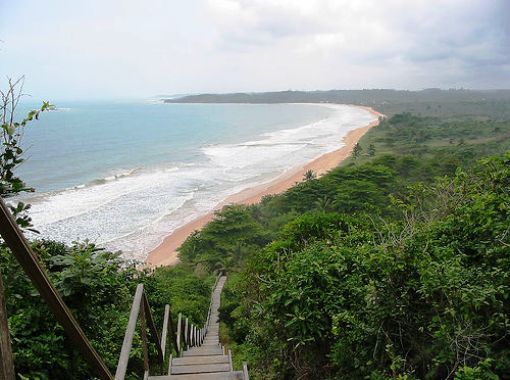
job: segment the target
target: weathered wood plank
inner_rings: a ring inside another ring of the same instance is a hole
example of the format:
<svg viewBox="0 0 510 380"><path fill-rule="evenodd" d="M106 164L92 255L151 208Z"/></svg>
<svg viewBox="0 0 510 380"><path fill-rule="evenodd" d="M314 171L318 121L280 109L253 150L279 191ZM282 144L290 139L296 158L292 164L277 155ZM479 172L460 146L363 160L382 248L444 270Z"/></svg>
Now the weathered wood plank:
<svg viewBox="0 0 510 380"><path fill-rule="evenodd" d="M178 358L174 358L172 361L172 366L190 365L207 364L224 364L229 362L228 356L220 355L216 355L212 356L194 356Z"/></svg>
<svg viewBox="0 0 510 380"><path fill-rule="evenodd" d="M185 374L181 375L159 376L153 376L149 377L149 380L243 380L243 373L239 371L233 372L208 373L202 374Z"/></svg>
<svg viewBox="0 0 510 380"><path fill-rule="evenodd" d="M174 366L173 365L171 375L183 374L197 374L201 373L222 372L229 372L230 368L228 363L221 363L217 364L208 364L194 365L178 366Z"/></svg>
<svg viewBox="0 0 510 380"><path fill-rule="evenodd" d="M219 355L223 355L224 353L222 349L218 348L209 348L205 349L195 349L184 351L183 354L184 357L189 356L200 356Z"/></svg>

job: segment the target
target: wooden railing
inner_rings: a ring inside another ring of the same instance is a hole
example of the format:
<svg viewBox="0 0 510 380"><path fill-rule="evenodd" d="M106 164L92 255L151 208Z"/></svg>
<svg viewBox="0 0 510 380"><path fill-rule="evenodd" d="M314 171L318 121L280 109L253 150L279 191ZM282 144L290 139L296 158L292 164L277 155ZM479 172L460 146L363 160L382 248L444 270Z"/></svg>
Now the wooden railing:
<svg viewBox="0 0 510 380"><path fill-rule="evenodd" d="M73 344L81 353L83 357L98 376L104 380L115 380L103 360L92 346L75 318L57 290L51 282L39 261L36 254L32 250L28 242L19 228L3 200L0 197L0 233L5 242L20 265L51 310L55 316L57 320L62 326Z"/></svg>
<svg viewBox="0 0 510 380"><path fill-rule="evenodd" d="M206 320L205 325L205 333L207 333L208 325L209 327L210 315L211 313L213 300L212 297L211 297ZM212 288L212 291L213 293L216 288L216 286L220 278L224 273L222 272L220 272L216 278L215 282Z"/></svg>
<svg viewBox="0 0 510 380"><path fill-rule="evenodd" d="M140 332L142 340L142 344L144 364L144 378L148 377L149 373L149 343L147 333L147 328L150 332L150 337L156 348L157 352L157 359L160 369L160 373L163 373L164 357L165 353L164 347L166 344L166 335L168 330L165 331L165 325L168 326L168 319L171 318L168 305L165 306L165 319L163 328L164 340L160 340L159 336L156 329L148 301L142 284L138 284L131 310L127 328L125 334L115 376L115 380L123 380L126 374L128 362L137 325L138 319L140 320Z"/></svg>
<svg viewBox="0 0 510 380"><path fill-rule="evenodd" d="M206 321L203 327L199 328L190 322L188 318L183 317L182 313L178 314L177 326L175 334L174 331L172 317L169 304L165 306L161 339L158 334L152 316L149 304L142 284L138 284L136 291L119 359L115 376L115 380L124 380L126 375L129 358L137 325L138 319L140 322L140 331L142 342L142 346L144 361L144 379L148 378L150 374L149 341L147 334L148 329L150 333L150 339L155 346L157 351L157 356L156 360L159 366L159 370L160 374L164 374L164 367L167 342L169 331L171 336L169 348L170 353L168 358L170 366L173 348L178 356L182 356L182 352L190 347L200 346L203 342L205 335L207 326L210 316L212 301L211 301ZM217 276L212 292L214 290L221 274Z"/></svg>
<svg viewBox="0 0 510 380"><path fill-rule="evenodd" d="M176 351L178 356L182 356L183 351L191 347L199 346L202 344L206 334L209 323L212 304L212 296L211 299L207 315L204 325L200 328L190 323L189 322L188 318L183 317L181 313L178 314L176 342ZM215 282L212 288L213 293L222 274L221 272L216 278Z"/></svg>
<svg viewBox="0 0 510 380"><path fill-rule="evenodd" d="M165 306L161 339L156 329L147 297L142 284L137 286L123 343L120 354L115 377L110 372L104 361L93 347L59 293L48 277L37 256L32 250L28 242L19 228L3 200L0 197L0 234L16 259L69 337L74 347L81 352L82 356L99 378L103 380L123 380L126 375L129 358L138 321L140 321L140 333L142 341L144 364L144 380L150 375L149 340L154 344L157 352L157 361L160 374L164 373L166 346L169 346L169 361L171 362L173 349L180 357L185 348L202 345L206 333L211 313L212 299L209 308L205 324L200 328L190 323L188 318L184 318L181 313L178 314L177 331L174 330L174 325L169 304ZM221 274L216 279L212 292L214 290ZM2 370L1 376L8 372ZM171 339L168 341L169 332Z"/></svg>

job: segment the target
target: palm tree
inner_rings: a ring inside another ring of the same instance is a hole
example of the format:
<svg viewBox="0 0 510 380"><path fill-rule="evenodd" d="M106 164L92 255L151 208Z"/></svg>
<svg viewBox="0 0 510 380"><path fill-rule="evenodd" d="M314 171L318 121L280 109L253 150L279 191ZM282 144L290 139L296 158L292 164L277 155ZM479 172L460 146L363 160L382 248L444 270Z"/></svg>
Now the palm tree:
<svg viewBox="0 0 510 380"><path fill-rule="evenodd" d="M315 202L315 206L320 210L324 212L329 212L333 210L334 202L329 196L326 195L317 199Z"/></svg>
<svg viewBox="0 0 510 380"><path fill-rule="evenodd" d="M360 156L362 149L361 145L358 143L356 143L353 148L352 152L352 156L355 160L356 159Z"/></svg>
<svg viewBox="0 0 510 380"><path fill-rule="evenodd" d="M303 181L308 181L313 180L317 178L317 176L315 172L311 170L307 170L304 174L303 179L305 180Z"/></svg>

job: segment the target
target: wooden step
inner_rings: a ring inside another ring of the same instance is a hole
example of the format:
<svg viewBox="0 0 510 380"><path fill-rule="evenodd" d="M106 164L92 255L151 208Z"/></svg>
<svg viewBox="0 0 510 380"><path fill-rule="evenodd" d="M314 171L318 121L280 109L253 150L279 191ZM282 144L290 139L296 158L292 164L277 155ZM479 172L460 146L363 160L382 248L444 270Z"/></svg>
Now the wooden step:
<svg viewBox="0 0 510 380"><path fill-rule="evenodd" d="M183 352L183 356L185 357L190 356L202 356L219 355L223 355L223 349L219 348L196 348L188 350Z"/></svg>
<svg viewBox="0 0 510 380"><path fill-rule="evenodd" d="M194 365L190 365L172 366L171 371L171 375L182 374L197 374L201 373L222 372L230 372L230 367L229 363L220 363L218 364L210 364Z"/></svg>
<svg viewBox="0 0 510 380"><path fill-rule="evenodd" d="M198 374L187 374L177 375L155 376L150 376L148 380L244 380L243 373L240 371L235 371L233 372L206 373Z"/></svg>
<svg viewBox="0 0 510 380"><path fill-rule="evenodd" d="M212 356L195 356L175 358L172 359L172 366L190 365L207 364L220 364L229 363L228 355L216 355Z"/></svg>

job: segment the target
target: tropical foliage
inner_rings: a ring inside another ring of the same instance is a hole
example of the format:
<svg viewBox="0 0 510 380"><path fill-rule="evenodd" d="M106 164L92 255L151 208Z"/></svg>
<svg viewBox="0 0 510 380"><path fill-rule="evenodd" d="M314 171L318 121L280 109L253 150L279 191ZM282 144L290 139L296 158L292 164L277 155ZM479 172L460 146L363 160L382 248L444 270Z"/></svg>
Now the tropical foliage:
<svg viewBox="0 0 510 380"><path fill-rule="evenodd" d="M234 361L249 360L252 379L451 379L464 380L508 378L510 371L509 333L510 219L510 156L508 104L476 105L476 117L460 118L452 106L433 103L406 105L426 111L429 117L400 113L386 119L363 138L348 163L319 178L312 172L282 195L265 197L258 206L231 205L223 208L207 226L191 235L180 248L182 263L175 267L142 272L119 256L86 242L69 245L44 240L32 242L50 277L111 369L115 368L134 290L138 282L145 285L159 325L164 304L170 303L173 312L182 311L196 323L204 321L214 270L225 269L230 273L224 294L221 312L223 340L236 347ZM90 372L4 245L0 247L0 264L6 286L7 304L17 372L21 379L89 379ZM1 126L8 135L2 158L2 195L29 189L14 173L22 153L15 131L10 138L11 122ZM129 376L136 379L141 372L141 350L133 350ZM482 114L486 110L498 110L496 122ZM23 204L20 213L28 209Z"/></svg>
<svg viewBox="0 0 510 380"><path fill-rule="evenodd" d="M213 252L222 252L219 260L235 271L225 290L222 317L226 324L224 335L240 354L237 360L249 360L254 378L409 379L503 379L510 371L508 331L509 312L508 289L510 246L510 152L480 160L490 145L494 151L506 151L509 138L493 139L492 133L508 134L509 123L490 123L441 121L439 126L433 127L439 120L403 114L386 120L368 136L373 155L359 155L357 160L320 178L303 181L280 196L267 197L256 206L235 206L236 218L232 218L232 208L226 208L201 232L197 233L182 246L183 259L197 265L207 258L209 266L214 267ZM229 225L236 226L239 215L255 234L246 233L231 240ZM479 135L488 138L474 139L472 129L486 127ZM463 145L449 142L458 135L465 136Z"/></svg>
<svg viewBox="0 0 510 380"><path fill-rule="evenodd" d="M175 320L179 311L196 324L203 322L206 315L213 277L206 272L200 272L183 265L178 268L161 268L154 271L138 270L135 264L122 259L120 252L108 252L88 242L77 242L70 246L55 241L39 240L33 242L32 247L53 283L75 315L91 342L111 370L115 369L120 351L136 286L141 282L145 286L158 326L162 325L162 317L165 304L170 304ZM0 240L0 266L7 303L7 314L17 376L21 379L91 379L91 371L71 343L61 327L19 266L4 243ZM16 169L24 160L21 139L24 127L39 117L40 113L54 108L45 101L39 109L31 111L20 122L16 121L16 108L22 94L22 81L9 81L8 90L0 93L0 120L2 124L2 144L0 150L0 194L4 199L25 191L33 191L16 173ZM136 379L143 371L140 337L136 335L129 370L129 378ZM30 229L29 205L19 202L11 206L17 222L23 228Z"/></svg>

